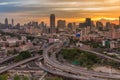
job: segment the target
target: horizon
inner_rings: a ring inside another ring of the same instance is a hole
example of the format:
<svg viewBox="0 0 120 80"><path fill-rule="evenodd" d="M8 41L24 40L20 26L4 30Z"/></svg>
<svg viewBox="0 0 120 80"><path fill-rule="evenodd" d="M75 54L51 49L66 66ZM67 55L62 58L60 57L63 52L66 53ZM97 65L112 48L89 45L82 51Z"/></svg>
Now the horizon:
<svg viewBox="0 0 120 80"><path fill-rule="evenodd" d="M22 25L29 23L30 22L34 22L32 21L37 22L40 24L42 22L46 22L44 23L48 25L46 26L50 26L50 24L49 20L50 22L49 17L41 19L39 19L39 18L35 20L36 19L31 20L33 19L30 20L27 20L25 23L24 20L22 24L21 21L17 21L13 18L8 18L6 17L8 19L8 23L11 24L12 23L12 19L14 19L14 21L15 25L19 23ZM119 18L115 18L111 19L112 18L91 18L91 19L94 23L98 21L102 22L105 26L106 22L109 22L114 24L119 25ZM70 23L76 22L75 23L77 24L85 22L85 20L86 18L79 19L75 19L71 18L66 20L67 19L57 18L56 16L56 24L57 26L57 21L60 20L65 20L67 24ZM0 22L0 23L4 24L5 22L5 18ZM50 14L49 15L50 17ZM22 19L21 18L21 20L22 20ZM69 22L69 20L70 20L70 21Z"/></svg>
<svg viewBox="0 0 120 80"><path fill-rule="evenodd" d="M7 0L0 0L0 22L3 23L4 23L4 19L7 17L10 21L13 18L15 21L15 23L19 23L24 24L30 21L35 21L39 22L44 21L49 25L49 15L52 13L56 14L57 20L62 19L67 21L68 22L82 22L86 19L84 18L90 18L94 21L100 20L103 19L108 19L106 20L117 24L118 24L118 20L120 15L120 1L118 0L99 0L101 1L93 0L68 0L60 0L62 1L56 0L26 0L28 1L20 0L11 0L13 1Z"/></svg>

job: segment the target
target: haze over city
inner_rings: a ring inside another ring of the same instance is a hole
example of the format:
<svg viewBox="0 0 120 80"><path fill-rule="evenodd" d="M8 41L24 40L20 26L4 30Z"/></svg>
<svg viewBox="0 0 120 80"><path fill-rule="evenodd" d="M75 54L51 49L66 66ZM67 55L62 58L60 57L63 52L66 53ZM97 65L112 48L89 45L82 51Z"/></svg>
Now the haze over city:
<svg viewBox="0 0 120 80"><path fill-rule="evenodd" d="M6 17L9 19L14 18L15 22L16 23L20 22L19 23L23 24L30 21L36 21L40 22L41 21L45 21L49 26L49 14L53 13L56 14L57 19L64 19L68 22L81 22L85 20L83 19L88 17L93 19L91 20L100 20L104 22L107 18L107 22L109 20L114 23L117 23L118 21L118 17L120 13L120 1L118 0L25 0L0 0L0 22L4 23L3 22Z"/></svg>
<svg viewBox="0 0 120 80"><path fill-rule="evenodd" d="M0 0L0 80L120 80L120 0Z"/></svg>

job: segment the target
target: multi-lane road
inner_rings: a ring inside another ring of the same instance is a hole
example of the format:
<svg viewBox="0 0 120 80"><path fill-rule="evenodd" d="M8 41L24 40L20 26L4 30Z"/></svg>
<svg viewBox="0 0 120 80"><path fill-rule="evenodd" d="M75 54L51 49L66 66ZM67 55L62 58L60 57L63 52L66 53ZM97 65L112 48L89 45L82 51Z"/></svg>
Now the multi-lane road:
<svg viewBox="0 0 120 80"><path fill-rule="evenodd" d="M10 56L0 61L0 65L1 64L9 60L14 58L15 57L19 55L20 54L17 54Z"/></svg>
<svg viewBox="0 0 120 80"><path fill-rule="evenodd" d="M110 57L104 54L102 54L98 52L93 51L93 50L81 48L78 48L78 49L88 52L98 55L107 59L112 60L116 62L120 63L120 60L115 58Z"/></svg>
<svg viewBox="0 0 120 80"><path fill-rule="evenodd" d="M13 68L18 66L29 62L34 60L39 59L37 58L43 59L43 56L36 56L29 58L16 63L9 65L6 67L0 70L0 74L1 74Z"/></svg>
<svg viewBox="0 0 120 80"><path fill-rule="evenodd" d="M43 55L45 63L44 64L49 67L51 67L50 70L52 68L57 70L60 71L70 73L68 74L79 76L77 77L81 76L84 77L82 76L86 77L86 76L90 78L88 79L92 79L93 80L93 79L97 80L108 79L118 79L119 80L120 78L120 74L114 74L110 75L112 74L98 72L92 71L88 71L84 69L78 68L77 69L75 65L75 67L73 66L63 64L57 61L55 61L57 60L52 58L54 57L50 58L48 53L49 51L50 50L54 48L60 44L58 43L56 44L55 44L45 49ZM66 75L66 77L70 77L68 76ZM50 72L49 69L48 72ZM108 59L110 59L109 57Z"/></svg>
<svg viewBox="0 0 120 80"><path fill-rule="evenodd" d="M43 56L35 56L24 60L17 63L12 64L7 66L4 68L0 70L0 74L5 72L18 66L29 62L38 59L44 60L44 63L41 63L41 62L38 64L40 68L50 73L61 76L74 79L85 80L109 80L107 79L112 80L119 80L120 78L120 74L111 74L99 72L96 72L91 70L87 70L81 67L75 66L74 66L71 64L67 63L63 63L57 60L56 53L57 53L64 47L63 45L64 41L61 43L54 43L54 44L47 47L44 46L48 45L46 43L46 41L41 48L43 49ZM97 52L91 50L83 49L85 48L80 48L80 49L85 51L90 52L103 57L108 59L113 60L120 63L120 60L112 58L103 54L101 54ZM13 58L17 56L18 55L14 55L10 57L9 57L4 60L0 61L0 64ZM51 54L48 53L51 51Z"/></svg>

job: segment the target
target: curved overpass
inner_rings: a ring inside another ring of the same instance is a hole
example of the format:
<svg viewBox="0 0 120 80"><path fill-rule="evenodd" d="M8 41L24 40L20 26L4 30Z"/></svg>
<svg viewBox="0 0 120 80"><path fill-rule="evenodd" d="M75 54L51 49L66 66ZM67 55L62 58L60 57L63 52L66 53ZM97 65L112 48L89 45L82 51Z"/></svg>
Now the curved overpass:
<svg viewBox="0 0 120 80"><path fill-rule="evenodd" d="M82 69L79 68L79 69L73 66L63 64L57 61L55 61L55 59L49 57L49 53L48 55L49 50L53 49L54 48L60 44L61 43L56 43L58 44L55 44L49 47L43 51L45 53L43 55L46 66L52 67L53 68L57 70L61 70L62 72L66 72L71 74L72 75L76 75L77 77L82 76L86 77L90 77L90 80L92 77L92 80L96 79L94 80L98 79L96 80L109 79L120 79L120 74L115 74L109 75L111 74L97 72L93 71L89 71ZM59 48L58 52L60 50ZM68 77L70 76L65 76ZM48 72L50 72L49 70Z"/></svg>

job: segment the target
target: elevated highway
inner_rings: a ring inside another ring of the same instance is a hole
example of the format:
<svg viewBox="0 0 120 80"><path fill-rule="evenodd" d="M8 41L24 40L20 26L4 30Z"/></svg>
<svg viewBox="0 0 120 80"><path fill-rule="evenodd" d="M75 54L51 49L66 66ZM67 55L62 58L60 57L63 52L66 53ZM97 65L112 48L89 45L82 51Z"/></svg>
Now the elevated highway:
<svg viewBox="0 0 120 80"><path fill-rule="evenodd" d="M11 56L10 56L0 61L0 65L1 64L9 60L10 60L19 55L20 54L16 54Z"/></svg>
<svg viewBox="0 0 120 80"><path fill-rule="evenodd" d="M34 60L39 59L37 58L43 59L43 56L35 56L24 60L17 63L16 63L9 65L3 69L1 71L0 69L0 74L1 74L13 68L26 63Z"/></svg>
<svg viewBox="0 0 120 80"><path fill-rule="evenodd" d="M88 76L93 78L91 79L96 79L94 80L99 79L99 80L106 79L120 79L120 74L112 74L112 75L105 73L101 73L93 71L89 71L82 69L78 68L80 69L77 68L76 70L76 67L70 66L60 63L56 62L58 61L52 60L50 60L54 58L52 58L50 59L48 52L50 50L59 45L59 43L57 44L55 44L51 46L44 50L43 58L44 57L45 64L48 64L46 66L52 67L56 69L56 68L64 72L71 73L73 75L77 75L82 76L80 75L84 76Z"/></svg>

